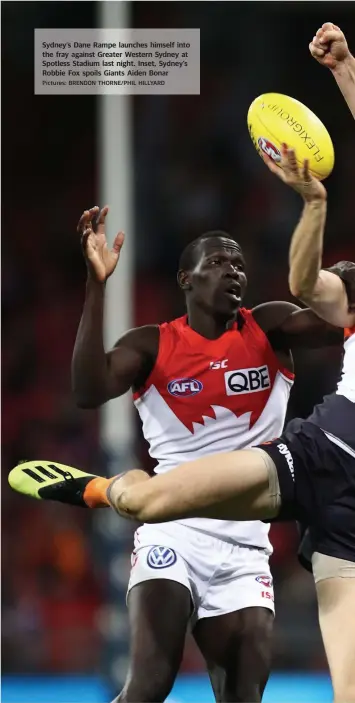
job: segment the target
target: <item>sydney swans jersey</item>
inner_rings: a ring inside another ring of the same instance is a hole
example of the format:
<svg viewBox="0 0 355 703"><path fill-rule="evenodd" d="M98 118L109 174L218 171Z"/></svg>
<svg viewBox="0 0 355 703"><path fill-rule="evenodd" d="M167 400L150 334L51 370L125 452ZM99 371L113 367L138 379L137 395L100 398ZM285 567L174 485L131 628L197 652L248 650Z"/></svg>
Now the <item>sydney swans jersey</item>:
<svg viewBox="0 0 355 703"><path fill-rule="evenodd" d="M134 394L134 402L142 421L144 437L150 445L149 453L157 462L155 473L165 472L180 464L206 455L251 447L279 435L283 428L289 395L293 381L293 374L281 368L266 336L253 318L251 311L242 308L241 313L244 322L238 330L237 322L218 339L208 340L189 327L186 316L161 325L159 350L155 366L144 387ZM186 525L229 541L270 549L268 537L269 526L260 522L233 522L200 518L193 518L179 521ZM216 472L218 472L218 459L216 455Z"/></svg>

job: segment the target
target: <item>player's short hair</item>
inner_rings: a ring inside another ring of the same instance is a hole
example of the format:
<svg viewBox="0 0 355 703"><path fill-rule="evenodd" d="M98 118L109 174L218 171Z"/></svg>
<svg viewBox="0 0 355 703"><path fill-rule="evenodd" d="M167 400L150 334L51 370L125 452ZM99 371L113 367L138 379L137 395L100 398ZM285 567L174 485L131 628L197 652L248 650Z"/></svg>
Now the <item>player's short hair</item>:
<svg viewBox="0 0 355 703"><path fill-rule="evenodd" d="M236 243L241 250L241 248L235 237L223 231L217 230L204 233L192 241L185 247L180 256L179 263L179 270L189 271L196 265L200 244L206 240L216 238L223 238L228 239Z"/></svg>

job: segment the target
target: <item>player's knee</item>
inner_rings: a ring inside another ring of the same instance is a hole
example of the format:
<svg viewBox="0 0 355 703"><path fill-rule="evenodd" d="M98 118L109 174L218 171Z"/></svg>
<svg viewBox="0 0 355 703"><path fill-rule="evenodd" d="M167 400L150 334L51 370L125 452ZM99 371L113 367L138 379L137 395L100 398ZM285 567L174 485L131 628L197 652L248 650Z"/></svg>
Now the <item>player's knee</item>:
<svg viewBox="0 0 355 703"><path fill-rule="evenodd" d="M166 501L166 496L160 494L156 495L153 491L149 491L138 490L142 487L132 487L124 491L121 496L120 501L119 512L136 520L143 523L157 523L168 517L166 510L168 504L169 498Z"/></svg>
<svg viewBox="0 0 355 703"><path fill-rule="evenodd" d="M271 665L271 645L274 617L271 611L261 608L246 609L243 613L243 639L238 651L238 661L235 660L235 653L231 651L231 656L225 667L226 677L226 694L225 699L239 703L247 701L251 703L260 703L269 676Z"/></svg>
<svg viewBox="0 0 355 703"><path fill-rule="evenodd" d="M117 510L121 515L143 522L145 521L142 515L144 511L144 505L140 498L139 491L137 492L137 486L132 486L124 489L114 503Z"/></svg>
<svg viewBox="0 0 355 703"><path fill-rule="evenodd" d="M159 508L154 491L151 489L151 485L147 490L147 484L145 482L140 484L129 486L119 493L118 497L112 501L112 502L118 513L144 523L149 522L157 522L157 508Z"/></svg>

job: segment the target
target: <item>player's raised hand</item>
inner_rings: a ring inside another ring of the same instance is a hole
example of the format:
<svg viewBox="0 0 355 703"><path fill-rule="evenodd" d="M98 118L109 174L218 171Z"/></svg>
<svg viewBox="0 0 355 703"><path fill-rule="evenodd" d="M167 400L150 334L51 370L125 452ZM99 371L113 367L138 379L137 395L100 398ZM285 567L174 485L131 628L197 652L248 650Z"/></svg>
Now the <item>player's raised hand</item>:
<svg viewBox="0 0 355 703"><path fill-rule="evenodd" d="M323 185L318 179L314 178L310 172L308 159L304 161L302 168L298 165L294 149L290 148L284 143L281 150L281 163L278 167L272 158L263 154L262 157L265 163L272 172L276 175L286 184L293 188L307 202L325 200L327 199L327 193Z"/></svg>
<svg viewBox="0 0 355 703"><path fill-rule="evenodd" d="M338 66L350 56L350 52L344 35L340 28L332 23L329 22L324 24L318 30L309 45L309 48L312 55L318 62L332 70L336 70Z"/></svg>
<svg viewBox="0 0 355 703"><path fill-rule="evenodd" d="M80 235L83 252L87 265L89 274L93 279L101 283L105 282L115 269L119 259L121 250L124 240L124 236L123 232L119 232L115 238L112 249L109 249L106 238L105 231L105 221L109 208L106 206L100 210L98 206L92 208L84 211L78 223L77 230Z"/></svg>

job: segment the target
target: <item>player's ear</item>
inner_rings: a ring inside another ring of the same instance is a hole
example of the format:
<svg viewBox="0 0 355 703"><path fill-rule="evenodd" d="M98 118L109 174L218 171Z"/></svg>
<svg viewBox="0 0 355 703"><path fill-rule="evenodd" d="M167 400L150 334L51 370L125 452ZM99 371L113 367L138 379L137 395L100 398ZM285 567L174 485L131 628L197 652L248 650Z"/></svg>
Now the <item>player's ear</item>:
<svg viewBox="0 0 355 703"><path fill-rule="evenodd" d="M177 279L179 287L184 291L187 291L191 289L191 284L189 272L183 270L179 270L177 274Z"/></svg>

